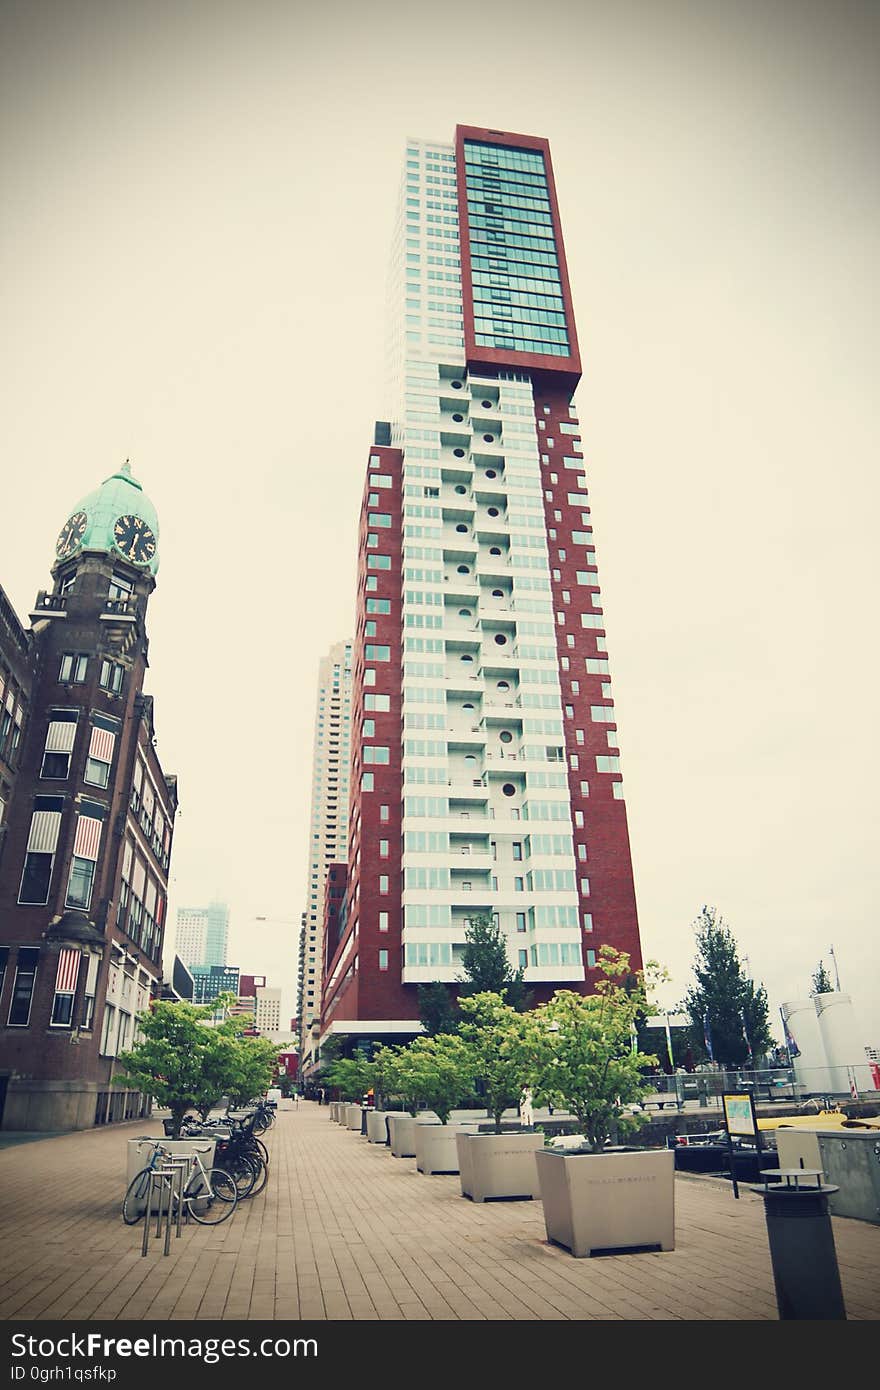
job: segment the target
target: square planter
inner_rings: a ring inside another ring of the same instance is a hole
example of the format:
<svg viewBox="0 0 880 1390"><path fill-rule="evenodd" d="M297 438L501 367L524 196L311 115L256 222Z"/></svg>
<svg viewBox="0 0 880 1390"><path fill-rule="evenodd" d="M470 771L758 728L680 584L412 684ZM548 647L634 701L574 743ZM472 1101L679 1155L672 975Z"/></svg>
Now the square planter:
<svg viewBox="0 0 880 1390"><path fill-rule="evenodd" d="M387 1118L389 1141L392 1155L396 1157L415 1157L416 1153L415 1144L415 1130L417 1123L425 1123L406 1113L388 1113Z"/></svg>
<svg viewBox="0 0 880 1390"><path fill-rule="evenodd" d="M489 1134L475 1134L459 1131L456 1137L462 1195L470 1197L476 1202L502 1198L537 1198L540 1194L535 1155L542 1147L543 1136L536 1132Z"/></svg>
<svg viewBox="0 0 880 1390"><path fill-rule="evenodd" d="M543 1150L535 1154L548 1241L567 1247L575 1257L585 1257L602 1251L653 1248L674 1250L674 1153L670 1150L613 1151L600 1154L576 1154Z"/></svg>
<svg viewBox="0 0 880 1390"><path fill-rule="evenodd" d="M349 1103L344 1108L345 1111L344 1122L349 1130L360 1132L362 1128L362 1108L360 1104Z"/></svg>
<svg viewBox="0 0 880 1390"><path fill-rule="evenodd" d="M389 1141L388 1136L387 1119L389 1114L398 1114L402 1112L388 1112L380 1110L367 1110L367 1142L387 1145Z"/></svg>
<svg viewBox="0 0 880 1390"><path fill-rule="evenodd" d="M451 1122L443 1125L438 1122L417 1122L414 1128L414 1143L417 1171L427 1174L457 1174L460 1170L456 1140L463 1130Z"/></svg>

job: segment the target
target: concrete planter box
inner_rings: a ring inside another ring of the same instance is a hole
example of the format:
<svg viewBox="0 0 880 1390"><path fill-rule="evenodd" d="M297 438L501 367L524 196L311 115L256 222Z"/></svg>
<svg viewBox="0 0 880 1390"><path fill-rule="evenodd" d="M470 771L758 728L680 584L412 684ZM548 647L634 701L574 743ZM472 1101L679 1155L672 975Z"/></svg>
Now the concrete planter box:
<svg viewBox="0 0 880 1390"><path fill-rule="evenodd" d="M360 1104L349 1103L344 1107L345 1111L344 1122L349 1130L360 1132L362 1127L362 1108Z"/></svg>
<svg viewBox="0 0 880 1390"><path fill-rule="evenodd" d="M456 1137L462 1195L469 1197L476 1202L500 1198L537 1198L540 1194L535 1155L542 1147L543 1135L536 1132L489 1134L475 1134L459 1130Z"/></svg>
<svg viewBox="0 0 880 1390"><path fill-rule="evenodd" d="M189 1155L198 1150L202 1164L206 1170L213 1167L216 1144L214 1137L200 1136L179 1140L168 1139L163 1136L155 1136L172 1155ZM152 1141L139 1138L127 1140L127 1154L125 1190L134 1178L151 1160L153 1152ZM144 1201L140 1205L141 1212L145 1205ZM206 1147L208 1152L202 1152Z"/></svg>
<svg viewBox="0 0 880 1390"><path fill-rule="evenodd" d="M414 1128L414 1145L417 1171L427 1174L441 1173L454 1174L459 1172L457 1137L464 1132L459 1126L452 1123L442 1125L438 1122L417 1122Z"/></svg>
<svg viewBox="0 0 880 1390"><path fill-rule="evenodd" d="M567 1247L576 1258L602 1251L651 1247L674 1250L674 1153L670 1150L650 1150L596 1154L574 1154L542 1150L535 1154L548 1241Z"/></svg>
<svg viewBox="0 0 880 1390"><path fill-rule="evenodd" d="M402 1112L389 1112L378 1110L367 1111L367 1142L388 1145L388 1130L386 1122L389 1114L398 1115Z"/></svg>
<svg viewBox="0 0 880 1390"><path fill-rule="evenodd" d="M389 1139L392 1155L396 1157L415 1157L416 1153L415 1144L415 1130L417 1123L423 1123L421 1116L419 1119L406 1113L401 1112L386 1114Z"/></svg>

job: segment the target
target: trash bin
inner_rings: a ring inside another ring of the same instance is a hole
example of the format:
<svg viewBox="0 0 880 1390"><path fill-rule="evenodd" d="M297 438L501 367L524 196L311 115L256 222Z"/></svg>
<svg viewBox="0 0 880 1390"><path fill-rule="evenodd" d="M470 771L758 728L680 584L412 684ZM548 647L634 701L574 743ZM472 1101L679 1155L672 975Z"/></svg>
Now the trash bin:
<svg viewBox="0 0 880 1390"><path fill-rule="evenodd" d="M764 1198L765 1214L779 1315L781 1320L840 1320L846 1316L827 1198L839 1189L822 1183L821 1170L796 1169L765 1170L765 1184L752 1188Z"/></svg>

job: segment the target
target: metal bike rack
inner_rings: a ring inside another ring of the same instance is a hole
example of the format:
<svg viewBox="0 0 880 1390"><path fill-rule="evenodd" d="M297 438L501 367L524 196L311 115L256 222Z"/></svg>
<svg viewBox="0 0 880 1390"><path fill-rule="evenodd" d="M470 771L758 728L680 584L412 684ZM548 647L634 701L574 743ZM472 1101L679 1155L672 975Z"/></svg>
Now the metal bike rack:
<svg viewBox="0 0 880 1390"><path fill-rule="evenodd" d="M170 1255L171 1215L178 1168L169 1164L155 1167L151 1170L146 1209L144 1215L144 1230L142 1246L142 1257L147 1255L150 1235L154 1195L156 1200L156 1237L160 1237L164 1216L165 1228L164 1255Z"/></svg>

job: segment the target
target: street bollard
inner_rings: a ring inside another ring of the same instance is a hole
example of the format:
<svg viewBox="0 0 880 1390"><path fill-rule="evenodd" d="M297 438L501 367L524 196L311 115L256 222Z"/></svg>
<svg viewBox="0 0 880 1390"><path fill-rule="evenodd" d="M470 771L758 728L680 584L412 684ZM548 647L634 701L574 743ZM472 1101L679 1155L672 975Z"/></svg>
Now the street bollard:
<svg viewBox="0 0 880 1390"><path fill-rule="evenodd" d="M764 1198L766 1223L780 1320L846 1320L846 1314L828 1205L828 1196L839 1190L836 1186L822 1184L822 1170L780 1169L762 1171L765 1185L751 1188Z"/></svg>

